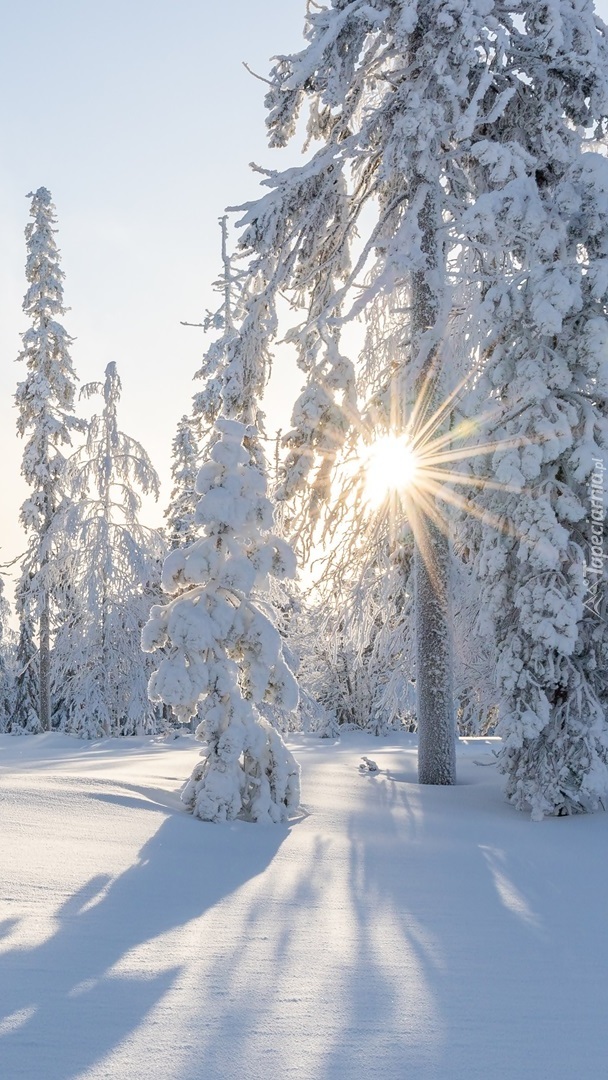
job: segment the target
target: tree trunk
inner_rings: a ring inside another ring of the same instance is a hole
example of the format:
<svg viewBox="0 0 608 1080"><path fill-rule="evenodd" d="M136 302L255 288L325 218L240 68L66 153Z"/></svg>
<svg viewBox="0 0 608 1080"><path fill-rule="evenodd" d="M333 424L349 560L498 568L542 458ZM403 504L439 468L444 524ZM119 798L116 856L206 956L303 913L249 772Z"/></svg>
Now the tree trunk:
<svg viewBox="0 0 608 1080"><path fill-rule="evenodd" d="M451 555L446 522L445 533L418 504L416 511L414 566L414 600L419 782L425 784L454 784L456 780L451 627ZM433 331L441 314L445 256L440 236L441 216L440 211L441 201L438 180L417 177L412 184L412 199L425 186L427 190L418 219L422 235L421 246L427 258L426 268L413 275L412 290L412 358L414 363L423 357L415 387L419 413L417 426L432 416L441 402L442 388L439 376L437 348L426 335Z"/></svg>
<svg viewBox="0 0 608 1080"><path fill-rule="evenodd" d="M39 626L39 721L42 731L51 731L51 688L50 639L50 593L47 580L47 570L49 559L47 548L52 521L52 491L48 480L43 487L45 508L42 541L43 554L40 563L40 577L42 589L42 602ZM45 456L48 463L48 448L45 448Z"/></svg>
<svg viewBox="0 0 608 1080"><path fill-rule="evenodd" d="M450 576L451 560L449 539L429 518L421 516L420 526L424 537L416 547L414 555L414 601L415 607L417 712L418 730L418 768L419 782L425 784L454 784L456 780L450 605Z"/></svg>

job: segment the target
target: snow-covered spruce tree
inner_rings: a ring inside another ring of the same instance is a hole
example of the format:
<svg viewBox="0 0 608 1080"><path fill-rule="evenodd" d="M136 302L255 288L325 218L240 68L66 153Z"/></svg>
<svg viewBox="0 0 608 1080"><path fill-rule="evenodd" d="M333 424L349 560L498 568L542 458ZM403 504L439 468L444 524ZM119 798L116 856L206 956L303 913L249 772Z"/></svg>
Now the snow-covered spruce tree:
<svg viewBox="0 0 608 1080"><path fill-rule="evenodd" d="M295 709L298 698L296 683L283 655L283 645L266 591L269 577L281 579L295 574L295 559L289 546L273 533L273 509L267 495L266 463L258 435L262 417L257 404L268 376L270 360L267 343L273 314L266 298L266 284L261 275L252 275L246 290L241 289L227 253L225 218L222 222L223 273L218 285L222 292L222 308L208 324L221 332L206 354L201 373L206 388L195 398L195 414L212 426L206 436L196 490L200 497L194 518L201 537L189 546L173 550L164 563L163 588L175 597L167 606L154 606L141 640L145 651L163 648L168 652L150 682L150 697L171 706L182 723L196 715L202 718L196 735L205 745L202 758L181 796L192 813L204 820L221 821L238 817L258 821L284 821L299 804L299 767L268 717L274 708L283 712Z"/></svg>
<svg viewBox="0 0 608 1080"><path fill-rule="evenodd" d="M91 418L85 444L68 462L68 474L75 500L65 513L62 532L68 539L68 549L62 553L68 569L65 578L71 593L64 605L69 614L57 631L53 654L53 673L61 706L61 729L86 738L153 733L162 727L161 711L148 699L147 686L153 664L141 654L140 635L152 602L159 594L160 562L166 550L159 533L140 524L141 494L158 495L158 477L143 446L118 429L117 409L120 399L121 385L115 362L106 367L104 382L87 384L81 392L86 397L102 394L104 405L102 413Z"/></svg>
<svg viewBox="0 0 608 1080"><path fill-rule="evenodd" d="M172 446L172 458L171 473L173 484L170 501L165 513L167 537L172 548L192 542L195 538L194 516L198 498L195 488L199 465L199 451L193 418L185 415L180 418Z"/></svg>
<svg viewBox="0 0 608 1080"><path fill-rule="evenodd" d="M185 549L176 549L165 560L162 583L167 592L179 592L172 604L154 607L142 638L144 650L164 648L170 651L149 683L151 697L171 705L179 720L185 721L198 712L204 716L196 734L206 744L202 762L196 767L182 797L190 810L204 820L219 821L241 817L257 821L281 821L299 805L299 769L279 734L259 713L258 706L265 701L290 709L297 706L297 685L283 658L281 637L255 591L263 587L269 574L282 577L295 573L294 558L289 546L272 534L272 506L266 495L266 480L246 444L257 436L256 429L222 416L216 423L218 438L198 476L197 489L201 497L196 514L203 536Z"/></svg>
<svg viewBox="0 0 608 1080"><path fill-rule="evenodd" d="M270 193L245 209L243 244L257 270L304 310L302 325L293 334L310 382L296 409L285 491L295 491L316 464L322 486L347 426L352 379L336 348L337 332L349 315L369 313L378 298L402 317L399 334L387 334L377 358L391 392L387 419L398 427L426 384L422 422L449 386L440 382L450 359L450 312L472 265L488 319L473 320L467 340L475 384L513 417L492 433L530 439L521 473L535 488L512 508L507 493L498 493L487 523L506 518L510 541L488 539L479 567L493 586L510 562L514 592L502 590L495 604L502 691L510 701L503 725L510 798L541 813L595 805L605 784L605 731L599 705L605 698L602 632L596 618L582 610L583 501L594 454L601 455L599 403L606 400L599 359L604 348L605 161L584 153L585 130L603 138L606 103L606 32L590 6L565 3L431 0L422 7L400 0L334 0L328 7L308 9L305 51L278 59L268 96L270 141L280 146L293 136L299 111L310 103L309 136L323 144L301 168L267 174ZM417 524L417 552L432 552L424 567L418 558L416 620L419 722L437 780L452 778L446 545L436 532L434 507L427 500ZM496 459L497 478L516 479L512 456Z"/></svg>
<svg viewBox="0 0 608 1080"><path fill-rule="evenodd" d="M18 359L26 364L28 374L15 393L18 412L17 431L26 441L22 464L22 473L31 490L21 509L21 521L30 538L20 585L19 613L38 624L39 723L42 730L49 730L51 725L50 663L54 578L52 537L63 498L62 477L65 462L63 449L70 445L72 432L83 427L73 414L76 380L69 352L71 339L56 317L65 313L63 302L63 279L55 237L55 210L49 190L43 187L30 195L32 220L25 229L27 250L26 277L29 284L22 310L31 318L31 326L22 336L23 347Z"/></svg>
<svg viewBox="0 0 608 1080"><path fill-rule="evenodd" d="M21 734L26 733L37 734L42 731L39 716L39 689L38 666L39 656L35 640L35 629L30 613L31 598L33 590L23 587L24 579L23 574L16 595L16 610L19 621L19 627L15 658L15 695L13 715L8 722L6 730L13 734Z"/></svg>
<svg viewBox="0 0 608 1080"><path fill-rule="evenodd" d="M479 199L471 215L470 237L501 256L502 278L492 280L488 267L484 297L488 358L478 394L495 398L499 412L498 435L522 439L522 448L496 451L491 466L495 478L516 490L482 493L478 508L501 527L483 532L475 563L481 582L482 631L495 636L503 745L499 764L507 777L507 796L519 809L530 808L535 819L547 814L567 814L604 805L608 794L608 626L604 611L588 602L587 568L591 565L593 516L590 489L598 462L606 461L608 381L608 168L605 137L608 112L608 45L606 28L595 18L591 5L527 3L509 35L510 63L521 72L520 87L500 121L500 132L514 140L495 167L503 181Z"/></svg>
<svg viewBox="0 0 608 1080"><path fill-rule="evenodd" d="M302 323L290 334L310 379L295 409L284 491L288 495L301 488L312 474L313 503L328 492L331 467L354 417L354 372L339 347L339 329L349 319L369 313L378 298L400 315L398 333L386 336L375 366L381 365L389 393L384 417L377 422L402 432L416 409L416 429L420 433L451 385L446 368L447 327L458 278L451 265L453 252L469 243L464 228L465 213L479 191L486 191L497 160L519 162L517 152L505 151L493 137L494 126L522 84L515 68L504 59L513 18L508 5L488 0L465 0L458 4L436 0L417 6L404 0L335 0L327 7L309 7L306 26L307 47L297 55L280 57L271 74L268 97L270 142L281 147L293 136L300 111L309 103L309 138L322 144L302 167L266 175L270 193L245 209L243 247L260 273L303 311ZM434 494L413 504L415 532L415 640L420 751L419 776L423 782L452 783L455 775L452 663L450 640L450 551L437 519Z"/></svg>
<svg viewBox="0 0 608 1080"><path fill-rule="evenodd" d="M10 606L4 594L4 582L0 574L0 733L9 730L13 719L15 699L15 648L14 635L11 630L9 622L10 614Z"/></svg>

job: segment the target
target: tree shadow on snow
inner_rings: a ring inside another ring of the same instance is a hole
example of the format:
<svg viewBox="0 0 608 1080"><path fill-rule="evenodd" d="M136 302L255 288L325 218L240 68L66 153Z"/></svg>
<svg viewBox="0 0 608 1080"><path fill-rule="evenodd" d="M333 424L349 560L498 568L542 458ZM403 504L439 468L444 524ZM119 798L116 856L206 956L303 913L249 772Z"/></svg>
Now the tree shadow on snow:
<svg viewBox="0 0 608 1080"><path fill-rule="evenodd" d="M13 917L0 921L0 939L10 935L15 927L19 923L19 919L16 917Z"/></svg>
<svg viewBox="0 0 608 1080"><path fill-rule="evenodd" d="M259 828L239 822L222 826L205 824L180 811L171 814L142 848L135 863L114 880L100 873L69 897L55 915L56 929L52 936L39 945L5 951L0 958L0 1076L8 1078L44 1075L46 1080L70 1080L104 1057L133 1032L177 980L182 968L171 963L161 971L147 969L145 959L132 961L126 974L120 971L120 961L132 950L199 917L267 867L290 830L286 827ZM165 793L146 789L134 801L158 810ZM133 804L133 797L102 795L103 801ZM256 828L256 844L251 844L251 828ZM204 943L196 939L193 949L204 949Z"/></svg>
<svg viewBox="0 0 608 1080"><path fill-rule="evenodd" d="M608 967L608 942L599 942L571 912L594 905L593 925L600 926L605 895L586 896L586 884L592 877L592 846L586 856L576 843L580 825L601 828L602 821L551 821L537 825L503 805L497 785L481 770L463 769L465 782L451 788L419 789L412 772L361 775L360 797L347 816L346 832L317 834L314 815L298 833L298 859L280 857L264 876L264 889L253 893L209 973L209 981L224 994L222 1008L200 1006L206 1021L196 1027L197 1049L181 1080L198 1080L201 1061L210 1080L231 1080L241 1073L274 1078L294 1073L315 1080L398 1080L411 1076L421 1080L481 1080L530 1076L602 1076L608 996L604 985L598 998L599 978L589 980L596 948L598 972ZM577 874L564 873L564 853L579 860ZM560 1005L560 988L570 988L566 1017Z"/></svg>
<svg viewBox="0 0 608 1080"><path fill-rule="evenodd" d="M586 826L601 829L601 820L549 820L539 825L503 804L498 786L484 787L483 777L469 770L464 780L452 788L419 789L406 775L374 774L374 808L387 811L373 843L363 807L351 817L349 829L351 902L361 960L343 980L342 999L348 1001L348 1020L322 1067L323 1078L382 1075L386 1080L411 1075L423 1078L449 1077L455 1080L489 1077L600 1075L608 1048L605 1021L608 1010L608 990L592 973L608 966L608 943L589 930L605 921L605 900L592 851L576 840ZM559 987L568 987L568 1016L559 1007ZM595 896L589 897L589 883L596 878Z"/></svg>

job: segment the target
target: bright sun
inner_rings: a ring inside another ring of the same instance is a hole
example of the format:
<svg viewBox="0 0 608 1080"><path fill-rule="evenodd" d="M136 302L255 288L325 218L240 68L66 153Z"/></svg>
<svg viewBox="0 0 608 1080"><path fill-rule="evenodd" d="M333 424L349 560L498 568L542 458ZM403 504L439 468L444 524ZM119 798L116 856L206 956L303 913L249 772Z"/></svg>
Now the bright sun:
<svg viewBox="0 0 608 1080"><path fill-rule="evenodd" d="M420 462L415 450L409 438L402 434L390 433L379 438L367 448L363 462L365 473L365 501L377 508L391 492L397 494L404 492L415 482Z"/></svg>

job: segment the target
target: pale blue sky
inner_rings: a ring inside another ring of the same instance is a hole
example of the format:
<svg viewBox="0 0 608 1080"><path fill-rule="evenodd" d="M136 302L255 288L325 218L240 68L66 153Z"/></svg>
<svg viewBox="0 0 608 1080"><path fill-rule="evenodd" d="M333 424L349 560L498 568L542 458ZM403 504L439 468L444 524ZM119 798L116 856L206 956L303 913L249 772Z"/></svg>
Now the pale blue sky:
<svg viewBox="0 0 608 1080"><path fill-rule="evenodd" d="M305 0L228 0L223 4L200 0L104 0L33 0L27 4L3 0L1 13L0 94L4 104L0 124L0 449L3 465L0 561L15 555L21 543L14 523L24 491L18 478L22 446L16 438L12 394L24 368L13 362L20 348L19 333L28 327L20 308L25 290L23 230L28 219L27 192L42 185L50 189L57 207L66 303L72 309L62 321L76 339L72 354L81 382L100 378L109 359L117 362L123 381L122 425L143 442L165 482L168 475L170 444L179 416L189 409L195 371L205 346L202 331L180 327L180 319L198 321L205 307L215 303L209 288L219 269L219 216L225 206L255 196L259 181L247 167L251 160L276 166L281 155L266 150L262 84L245 71L242 60L265 76L271 55L301 47ZM299 385L299 376L293 375L286 399Z"/></svg>

